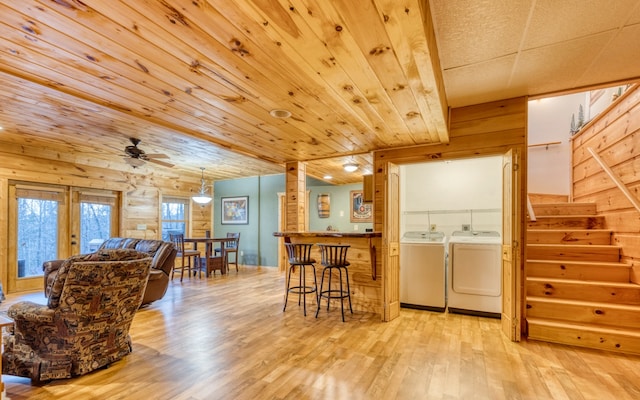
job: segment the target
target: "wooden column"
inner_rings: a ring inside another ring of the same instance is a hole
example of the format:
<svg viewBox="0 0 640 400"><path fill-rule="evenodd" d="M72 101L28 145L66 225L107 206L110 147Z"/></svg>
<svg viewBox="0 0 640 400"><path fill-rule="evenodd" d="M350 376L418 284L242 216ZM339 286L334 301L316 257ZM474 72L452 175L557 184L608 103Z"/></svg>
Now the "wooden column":
<svg viewBox="0 0 640 400"><path fill-rule="evenodd" d="M285 204L286 208L285 223L286 231L291 231L304 232L306 229L306 223L305 219L307 206L306 201L306 164L302 162L290 162L286 164L286 195Z"/></svg>

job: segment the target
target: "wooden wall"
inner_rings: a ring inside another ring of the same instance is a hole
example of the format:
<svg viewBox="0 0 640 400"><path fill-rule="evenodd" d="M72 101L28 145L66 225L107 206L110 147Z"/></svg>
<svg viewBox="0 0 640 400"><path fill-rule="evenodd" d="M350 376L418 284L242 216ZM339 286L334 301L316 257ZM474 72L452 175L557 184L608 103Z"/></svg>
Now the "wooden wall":
<svg viewBox="0 0 640 400"><path fill-rule="evenodd" d="M0 276L5 283L7 278L7 266L14 261L8 260L9 230L13 228L8 226L8 188L10 182L17 181L44 184L53 184L62 186L112 190L121 192L122 208L120 230L120 236L155 239L160 237L160 206L163 196L189 197L200 189L200 176L187 177L175 175L168 167L145 166L135 169L125 165L119 166L106 165L102 168L87 166L66 161L55 160L50 153L26 146L17 147L0 143L0 199ZM202 207L192 202L192 235L204 235L204 231L212 229L211 204ZM139 224L147 225L145 230L137 230Z"/></svg>
<svg viewBox="0 0 640 400"><path fill-rule="evenodd" d="M622 261L633 265L632 281L640 284L640 213L626 197L589 153L588 148L592 148L629 190L636 200L640 202L640 155L638 151L640 146L640 86L634 85L597 117L584 127L573 137L572 144L572 200L576 202L596 202L598 214L605 216L607 228L614 230L614 243L622 246Z"/></svg>

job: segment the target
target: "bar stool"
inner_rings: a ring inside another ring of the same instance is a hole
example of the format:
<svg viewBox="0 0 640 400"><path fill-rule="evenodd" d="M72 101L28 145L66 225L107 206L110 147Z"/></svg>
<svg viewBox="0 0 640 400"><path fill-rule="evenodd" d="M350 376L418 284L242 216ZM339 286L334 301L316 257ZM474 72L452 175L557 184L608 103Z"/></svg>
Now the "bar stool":
<svg viewBox="0 0 640 400"><path fill-rule="evenodd" d="M311 258L310 254L313 244L295 243L297 244L285 243L286 248L290 265L288 273L283 313L286 309L289 292L298 294L298 305L300 305L300 300L301 294L303 299L303 304L304 316L306 316L306 294L317 293L317 283L315 265L315 259ZM290 286L291 273L295 271L296 266L300 266L299 281L298 286ZM314 281L313 286L306 286L306 276L305 267L311 266L313 270L313 277Z"/></svg>
<svg viewBox="0 0 640 400"><path fill-rule="evenodd" d="M340 299L341 306L342 320L344 323L344 311L343 302L346 297L349 301L349 308L352 314L353 314L350 292L350 288L348 270L349 263L346 258L348 249L351 245L335 244L318 244L321 252L321 263L323 267L320 289L318 297L318 305L316 313L316 319L320 310L320 305L322 297L327 298L327 310L328 312L331 299ZM331 283L332 277L334 270L337 270L339 278L339 289L331 289ZM324 284L325 272L329 273L328 289L324 291ZM346 289L344 288L342 276L343 270L346 277Z"/></svg>

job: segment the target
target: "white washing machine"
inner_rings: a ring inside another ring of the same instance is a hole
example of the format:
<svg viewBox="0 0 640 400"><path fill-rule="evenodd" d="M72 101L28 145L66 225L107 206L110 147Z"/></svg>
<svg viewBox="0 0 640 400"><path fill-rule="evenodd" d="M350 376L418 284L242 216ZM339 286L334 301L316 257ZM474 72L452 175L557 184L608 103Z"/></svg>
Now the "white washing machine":
<svg viewBox="0 0 640 400"><path fill-rule="evenodd" d="M412 231L404 233L400 243L400 297L401 307L423 309L433 311L444 312L446 308L446 238L443 232Z"/></svg>
<svg viewBox="0 0 640 400"><path fill-rule="evenodd" d="M502 310L502 275L501 240L499 232L491 231L454 231L449 239L448 260L448 312L460 313L499 318Z"/></svg>

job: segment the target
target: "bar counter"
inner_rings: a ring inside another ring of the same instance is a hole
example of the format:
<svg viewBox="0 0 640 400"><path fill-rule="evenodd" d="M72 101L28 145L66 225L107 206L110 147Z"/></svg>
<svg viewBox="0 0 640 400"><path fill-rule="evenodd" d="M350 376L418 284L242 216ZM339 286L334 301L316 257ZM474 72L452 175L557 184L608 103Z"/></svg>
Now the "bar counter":
<svg viewBox="0 0 640 400"><path fill-rule="evenodd" d="M350 263L349 270L349 276L354 310L378 313L382 316L383 304L380 260L381 242L381 232L350 232L328 231L318 231L304 232L287 231L283 232L274 232L274 236L284 238L284 243L309 243L346 244L350 245L347 255L347 259ZM316 273L319 286L322 269L320 252L318 246L313 247L312 256L316 261ZM287 249L282 249L285 255ZM335 303L339 308L339 303Z"/></svg>

